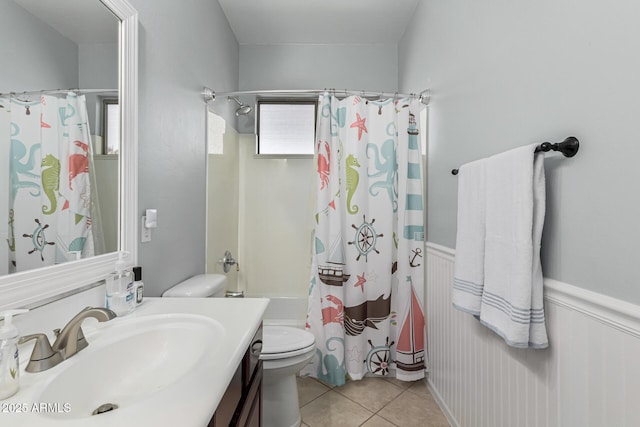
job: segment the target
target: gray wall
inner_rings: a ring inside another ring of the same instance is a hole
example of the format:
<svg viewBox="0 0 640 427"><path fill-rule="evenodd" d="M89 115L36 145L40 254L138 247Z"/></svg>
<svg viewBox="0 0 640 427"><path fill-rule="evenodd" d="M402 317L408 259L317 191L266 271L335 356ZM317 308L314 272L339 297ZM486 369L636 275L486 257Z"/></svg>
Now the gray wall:
<svg viewBox="0 0 640 427"><path fill-rule="evenodd" d="M119 56L118 45L115 43L101 43L99 44L81 44L78 46L79 58L79 87L90 89L118 89L118 84L119 76L118 72ZM92 135L103 135L102 122L102 101L105 97L110 98L117 98L117 93L107 93L103 94L85 94L88 113L88 118ZM114 33L118 32L117 20L114 19Z"/></svg>
<svg viewBox="0 0 640 427"><path fill-rule="evenodd" d="M0 93L23 91L78 87L78 48L75 43L63 36L10 0L0 0L0 61L2 65L0 69Z"/></svg>
<svg viewBox="0 0 640 427"><path fill-rule="evenodd" d="M450 247L455 246L457 181L449 171L466 162L521 145L549 140L559 141L570 135L578 136L582 144L578 156L571 160L546 155L547 207L542 251L545 276L635 303L640 303L640 289L637 282L640 275L640 190L640 169L636 165L640 153L639 98L640 89L640 31L636 18L640 15L640 3L560 0L549 2L452 0L420 2L412 22L399 46L399 81L401 90L429 87L433 90L430 111L428 182L428 237L430 241Z"/></svg>
<svg viewBox="0 0 640 427"><path fill-rule="evenodd" d="M239 90L274 89L321 89L328 88L379 91L396 91L398 82L397 65L397 48L396 44L342 45L288 44L284 45L241 45L239 59ZM249 117L241 117L238 121L238 128L241 133L253 132L253 115ZM254 102L252 97L242 97L242 102Z"/></svg>
<svg viewBox="0 0 640 427"><path fill-rule="evenodd" d="M205 106L200 94L204 85L218 91L236 89L238 76L238 45L217 1L207 0L130 0L139 13L140 46L139 55L140 72L139 79L140 95L139 122L139 201L140 217L147 208L158 208L158 228L152 231L152 242L140 244L140 263L143 268L145 290L149 296L157 296L174 284L191 276L205 271L205 169L207 157L205 143ZM226 103L217 103L214 109L228 121L233 118Z"/></svg>
<svg viewBox="0 0 640 427"><path fill-rule="evenodd" d="M397 48L395 44L353 45L322 45L296 44L292 45L240 45L240 70L239 90L266 89L321 89L326 88L376 90L395 91L397 86Z"/></svg>

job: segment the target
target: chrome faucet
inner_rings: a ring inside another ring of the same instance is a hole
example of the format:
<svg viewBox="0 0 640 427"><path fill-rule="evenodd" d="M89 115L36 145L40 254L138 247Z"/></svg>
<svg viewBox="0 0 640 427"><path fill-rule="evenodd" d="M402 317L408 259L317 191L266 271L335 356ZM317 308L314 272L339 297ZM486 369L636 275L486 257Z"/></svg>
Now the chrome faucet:
<svg viewBox="0 0 640 427"><path fill-rule="evenodd" d="M26 371L31 373L40 372L51 368L62 362L64 359L59 351L53 351L47 335L41 333L20 337L18 344L23 344L31 340L36 340L36 342L29 361L25 369Z"/></svg>
<svg viewBox="0 0 640 427"><path fill-rule="evenodd" d="M36 343L25 371L34 373L50 369L88 346L87 342L82 331L81 326L82 321L90 316L101 322L108 321L118 316L112 311L105 308L98 308L86 307L69 321L67 325L60 331L59 329L53 330L56 336L56 340L52 347L47 336L41 333L24 336L19 340L19 344L23 344L31 340L36 340Z"/></svg>
<svg viewBox="0 0 640 427"><path fill-rule="evenodd" d="M88 344L81 329L81 325L84 319L91 317L96 319L100 322L105 322L113 319L118 316L112 310L105 308L86 307L75 316L63 327L61 331L54 331L57 337L52 347L53 352L60 352L64 359L68 359L80 351L88 346Z"/></svg>

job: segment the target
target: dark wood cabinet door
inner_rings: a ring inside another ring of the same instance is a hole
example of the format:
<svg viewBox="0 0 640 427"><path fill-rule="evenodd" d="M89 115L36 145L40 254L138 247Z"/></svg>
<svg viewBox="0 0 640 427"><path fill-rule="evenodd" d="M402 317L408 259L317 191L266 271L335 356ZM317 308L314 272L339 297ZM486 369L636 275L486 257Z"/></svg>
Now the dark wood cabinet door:
<svg viewBox="0 0 640 427"><path fill-rule="evenodd" d="M262 411L262 382L263 372L262 361L258 359L262 345L262 326L260 326L246 352L210 422L208 427L260 427Z"/></svg>
<svg viewBox="0 0 640 427"><path fill-rule="evenodd" d="M260 361L255 370L246 394L244 395L233 419L231 425L235 427L261 427L261 409L262 401L261 397L262 393L262 376L263 374L262 361Z"/></svg>

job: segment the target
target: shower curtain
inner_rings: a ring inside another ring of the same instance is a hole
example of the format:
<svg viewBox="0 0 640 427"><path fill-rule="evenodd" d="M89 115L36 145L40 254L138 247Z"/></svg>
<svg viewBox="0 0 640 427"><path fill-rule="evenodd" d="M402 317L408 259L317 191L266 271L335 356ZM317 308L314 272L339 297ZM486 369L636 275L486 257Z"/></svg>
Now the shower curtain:
<svg viewBox="0 0 640 427"><path fill-rule="evenodd" d="M416 118L421 106L416 99L369 101L354 95L341 100L326 93L320 97L316 136L315 159L317 163L315 231L306 328L316 337L316 355L301 373L335 385L343 385L347 377L357 380L368 374L385 376L394 373L399 380L413 381L425 377L425 321L423 309L423 268L424 212L421 158Z"/></svg>
<svg viewBox="0 0 640 427"><path fill-rule="evenodd" d="M18 272L94 255L91 208L92 200L90 169L92 151L87 120L85 97L70 93L64 98L43 95L36 101L14 97L0 99L0 157L3 162L0 172L1 221L0 236L4 242L0 260L0 274Z"/></svg>

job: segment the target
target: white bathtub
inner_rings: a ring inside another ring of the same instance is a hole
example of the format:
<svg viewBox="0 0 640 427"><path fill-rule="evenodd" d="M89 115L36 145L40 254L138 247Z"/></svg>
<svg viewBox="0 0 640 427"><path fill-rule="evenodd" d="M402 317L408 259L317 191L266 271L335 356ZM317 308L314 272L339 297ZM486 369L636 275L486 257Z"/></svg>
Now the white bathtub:
<svg viewBox="0 0 640 427"><path fill-rule="evenodd" d="M305 297L275 297L260 295L247 295L247 297L266 297L270 299L269 304L264 314L263 320L263 324L268 325L283 325L304 328L306 322L307 306L308 299Z"/></svg>

